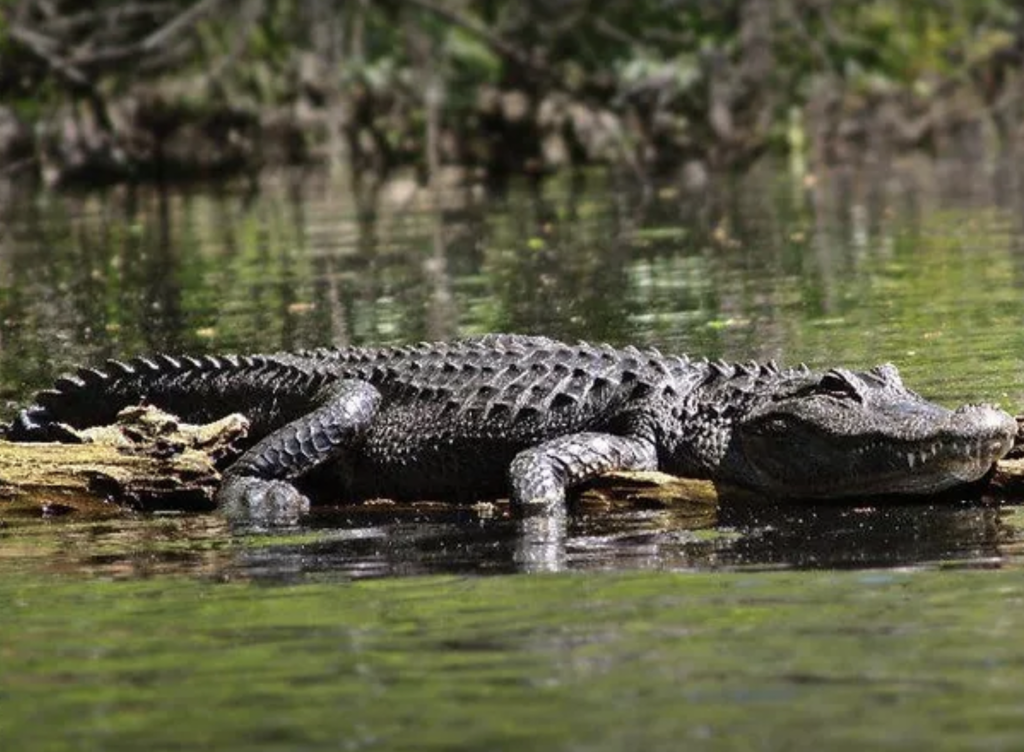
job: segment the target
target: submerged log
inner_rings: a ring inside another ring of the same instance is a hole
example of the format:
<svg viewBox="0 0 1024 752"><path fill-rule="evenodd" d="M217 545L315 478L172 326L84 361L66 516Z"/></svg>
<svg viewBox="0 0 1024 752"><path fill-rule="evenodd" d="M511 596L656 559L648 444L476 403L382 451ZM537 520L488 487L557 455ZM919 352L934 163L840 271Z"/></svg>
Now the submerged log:
<svg viewBox="0 0 1024 752"><path fill-rule="evenodd" d="M0 441L0 510L58 512L75 510L95 512L105 507L121 508L201 510L214 508L213 497L221 478L217 464L238 454L237 443L248 434L248 422L242 415L232 415L208 425L198 426L182 423L175 417L149 406L123 409L114 425L80 430L68 428L68 438L81 443L28 443Z"/></svg>

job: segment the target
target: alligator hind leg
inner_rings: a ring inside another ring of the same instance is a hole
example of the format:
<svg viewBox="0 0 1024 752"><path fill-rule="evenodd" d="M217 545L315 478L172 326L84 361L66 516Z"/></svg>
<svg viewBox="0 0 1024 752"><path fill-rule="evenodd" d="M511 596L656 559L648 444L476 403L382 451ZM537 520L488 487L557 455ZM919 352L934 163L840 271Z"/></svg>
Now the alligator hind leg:
<svg viewBox="0 0 1024 752"><path fill-rule="evenodd" d="M559 437L519 453L510 465L511 502L516 513L523 516L564 514L565 490L603 472L614 470L657 470L657 453L653 443L640 437L591 432L583 432Z"/></svg>
<svg viewBox="0 0 1024 752"><path fill-rule="evenodd" d="M345 380L329 385L316 401L317 408L271 433L252 447L227 469L217 496L218 509L228 518L238 522L266 524L279 524L293 522L308 510L309 502L290 481L303 475L325 461L354 448L376 416L381 400L381 394L369 383L357 380Z"/></svg>

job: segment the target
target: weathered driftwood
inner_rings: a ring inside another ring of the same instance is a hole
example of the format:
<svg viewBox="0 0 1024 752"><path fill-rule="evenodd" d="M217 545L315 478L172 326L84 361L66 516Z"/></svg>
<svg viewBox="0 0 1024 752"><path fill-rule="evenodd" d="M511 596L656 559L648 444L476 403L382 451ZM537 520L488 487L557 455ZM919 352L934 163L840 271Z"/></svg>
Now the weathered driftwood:
<svg viewBox="0 0 1024 752"><path fill-rule="evenodd" d="M986 491L991 491L993 495L1008 499L1024 500L1024 458L1017 458L1003 459L998 462L992 474L987 480Z"/></svg>
<svg viewBox="0 0 1024 752"><path fill-rule="evenodd" d="M121 508L206 510L213 508L213 495L221 479L217 468L238 454L238 441L245 437L249 425L243 416L235 414L209 425L197 426L181 423L177 418L151 407L133 407L121 412L115 425L78 431L68 430L83 443L53 444L0 442L0 514L11 511L116 510ZM719 489L710 481L681 478L657 472L612 472L588 482L579 497L583 508L622 507L641 508L692 507L696 509L716 506L723 490L731 496L743 493L737 489ZM1004 499L1024 499L1024 455L1024 441L1009 459L1000 460L992 474L981 485L979 493ZM500 503L492 508L505 510Z"/></svg>
<svg viewBox="0 0 1024 752"><path fill-rule="evenodd" d="M212 509L214 493L221 479L216 463L237 453L236 443L247 434L248 422L241 415L232 415L206 426L183 424L175 417L151 407L133 407L121 412L115 425L76 431L68 428L69 438L76 437L82 443L16 443L0 441L0 511L41 510L46 513L70 510L98 511L107 506L153 509Z"/></svg>
<svg viewBox="0 0 1024 752"><path fill-rule="evenodd" d="M627 504L633 507L643 508L647 507L658 508L676 504L695 504L713 506L719 502L719 491L711 481L677 477L660 472L644 471L615 471L600 476L588 482L580 492L580 503L586 505L618 505Z"/></svg>

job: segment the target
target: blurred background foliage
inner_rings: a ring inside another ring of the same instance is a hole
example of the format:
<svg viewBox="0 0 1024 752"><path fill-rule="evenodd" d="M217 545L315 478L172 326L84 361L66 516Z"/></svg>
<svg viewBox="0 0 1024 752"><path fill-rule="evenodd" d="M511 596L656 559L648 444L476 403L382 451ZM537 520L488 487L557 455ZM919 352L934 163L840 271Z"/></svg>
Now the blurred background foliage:
<svg viewBox="0 0 1024 752"><path fill-rule="evenodd" d="M426 179L448 164L491 177L594 162L619 164L645 179L664 171L743 168L767 151L808 150L816 160L849 160L892 148L924 148L935 152L963 148L963 135L1007 145L1016 140L1021 118L1022 8L1012 0L944 0L913 4L894 0L443 0L166 0L160 2L99 0L86 6L72 0L0 0L0 169L68 182L252 172L269 163L347 164L358 174L382 174L400 165L415 165Z"/></svg>

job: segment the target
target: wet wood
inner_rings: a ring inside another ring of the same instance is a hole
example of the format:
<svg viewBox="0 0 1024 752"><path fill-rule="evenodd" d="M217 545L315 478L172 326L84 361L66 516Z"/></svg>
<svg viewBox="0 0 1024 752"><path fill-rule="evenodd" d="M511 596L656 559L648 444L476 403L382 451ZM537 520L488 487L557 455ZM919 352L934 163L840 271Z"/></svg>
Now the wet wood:
<svg viewBox="0 0 1024 752"><path fill-rule="evenodd" d="M29 443L0 441L0 510L56 512L69 511L95 512L107 505L151 509L213 509L213 495L220 481L218 464L238 454L237 444L248 432L248 421L238 414L201 427L183 423L173 416L151 407L132 407L121 412L115 425L76 431L68 428L69 437L82 443Z"/></svg>
<svg viewBox="0 0 1024 752"><path fill-rule="evenodd" d="M600 476L588 482L580 493L581 504L624 504L641 508L661 508L678 504L718 505L719 491L712 481L678 477L655 471L615 471Z"/></svg>
<svg viewBox="0 0 1024 752"><path fill-rule="evenodd" d="M1003 498L1024 501L1024 458L1012 458L1002 460L998 462L987 482L986 489Z"/></svg>
<svg viewBox="0 0 1024 752"><path fill-rule="evenodd" d="M987 487L995 494L1002 498L1024 501L1024 415L1017 415L1016 419L1018 426L1018 432L1014 446L1006 458L998 462L987 480Z"/></svg>

